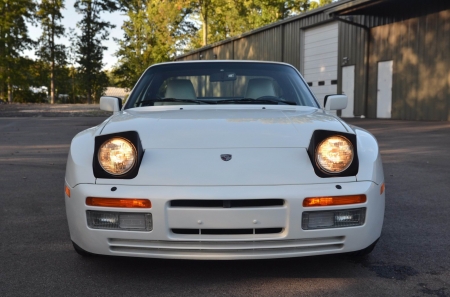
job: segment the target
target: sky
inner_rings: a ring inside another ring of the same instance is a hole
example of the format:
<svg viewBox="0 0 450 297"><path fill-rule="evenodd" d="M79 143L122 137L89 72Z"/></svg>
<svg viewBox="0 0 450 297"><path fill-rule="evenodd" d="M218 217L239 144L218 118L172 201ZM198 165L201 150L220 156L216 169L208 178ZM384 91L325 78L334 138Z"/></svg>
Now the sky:
<svg viewBox="0 0 450 297"><path fill-rule="evenodd" d="M108 50L104 51L103 63L105 64L104 69L109 69L116 64L117 58L113 56L118 49L118 45L112 38L123 38L123 32L121 28L123 22L126 18L123 14L123 12L116 12L114 13L102 13L101 16L102 20L108 21L116 26L116 28L110 30L109 40L103 42L104 46L108 47ZM80 32L76 27L76 23L81 20L82 16L77 13L73 6L76 0L65 0L65 9L62 11L63 17L62 23L66 29L66 33L69 31L68 28L75 28L79 34ZM37 40L41 36L42 32L41 28L29 24L28 28L29 30L29 35L32 39ZM68 38L63 37L57 41L68 46L70 45ZM31 58L36 58L34 52L36 51L34 50L24 52L25 55Z"/></svg>

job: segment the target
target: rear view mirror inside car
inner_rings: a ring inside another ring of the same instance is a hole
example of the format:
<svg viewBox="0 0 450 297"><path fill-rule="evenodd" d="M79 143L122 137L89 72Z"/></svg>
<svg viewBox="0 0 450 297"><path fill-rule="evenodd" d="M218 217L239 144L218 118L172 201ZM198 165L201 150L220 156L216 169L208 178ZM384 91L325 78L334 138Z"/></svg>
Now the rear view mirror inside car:
<svg viewBox="0 0 450 297"><path fill-rule="evenodd" d="M217 72L219 73L214 73L210 75L210 82L214 82L229 81L235 81L236 79L236 74L233 72Z"/></svg>

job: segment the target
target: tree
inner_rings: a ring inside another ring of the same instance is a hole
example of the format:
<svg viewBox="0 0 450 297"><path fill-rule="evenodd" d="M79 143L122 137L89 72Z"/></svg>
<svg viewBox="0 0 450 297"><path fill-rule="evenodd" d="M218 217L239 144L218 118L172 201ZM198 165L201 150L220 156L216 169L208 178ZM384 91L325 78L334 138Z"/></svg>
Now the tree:
<svg viewBox="0 0 450 297"><path fill-rule="evenodd" d="M310 0L196 0L121 0L121 7L128 17L122 27L124 34L123 38L117 41L120 49L115 53L119 60L112 73L117 85L126 88L131 88L136 82L144 70L152 64L169 60L175 55L200 47L206 44L219 41L308 10L310 6Z"/></svg>
<svg viewBox="0 0 450 297"><path fill-rule="evenodd" d="M75 66L77 58L77 43L78 37L76 33L74 28L69 28L67 35L68 41L69 39L70 45L66 49L66 54L69 71L70 80L69 82L71 87L69 92L72 103L76 103L76 96L78 95L76 86L77 84L77 70Z"/></svg>
<svg viewBox="0 0 450 297"><path fill-rule="evenodd" d="M103 65L102 61L103 57L103 53L107 48L102 45L102 41L107 39L109 35L108 29L116 27L109 22L104 21L100 19L100 12L113 12L119 9L116 1L110 0L76 0L74 6L77 12L83 15L82 20L76 24L81 29L81 34L77 42L77 62L80 66L80 71L82 74L82 81L86 91L86 95L88 104L92 103L92 95L98 96L98 85L105 82L104 75L101 71Z"/></svg>
<svg viewBox="0 0 450 297"><path fill-rule="evenodd" d="M186 0L169 0L165 1L155 0L127 0L122 2L123 8L129 18L124 23L122 27L124 34L123 38L117 41L119 45L119 50L115 53L119 60L113 72L114 76L122 78L117 83L120 87L130 88L134 85L144 70L151 65L155 63L167 61L177 53L181 49L186 47L188 38L196 33L195 25L189 21L187 17L191 12Z"/></svg>
<svg viewBox="0 0 450 297"><path fill-rule="evenodd" d="M12 78L14 85L11 92L14 100L14 102L35 102L33 103L41 102L39 103L46 102L47 94L42 92L38 89L31 90L31 87L39 87L48 85L49 77L49 63L40 60L36 61L25 57L18 57L15 61L14 67L16 71L14 71Z"/></svg>
<svg viewBox="0 0 450 297"><path fill-rule="evenodd" d="M336 0L312 0L314 1L310 1L310 5L309 9L314 9L331 3L335 1L338 1Z"/></svg>
<svg viewBox="0 0 450 297"><path fill-rule="evenodd" d="M65 48L63 45L55 43L55 38L62 36L65 30L62 24L60 23L63 18L61 13L61 9L64 9L64 0L42 0L40 5L38 6L37 17L39 19L43 33L39 40L40 46L36 54L43 60L50 63L50 92L51 104L55 103L55 80L56 64L61 65L65 65Z"/></svg>
<svg viewBox="0 0 450 297"><path fill-rule="evenodd" d="M12 94L12 90L17 71L15 64L18 60L21 52L25 49L29 49L33 42L29 37L26 23L26 19L32 19L32 14L35 9L35 6L32 0L10 0L6 1L0 1L0 87L0 98L5 98L5 89L10 103L13 99Z"/></svg>
<svg viewBox="0 0 450 297"><path fill-rule="evenodd" d="M241 34L257 28L286 18L300 13L310 9L310 0L200 0L191 2L193 13L192 17L201 23L201 27L198 31L198 35L191 39L191 48L195 48ZM320 1L327 2L332 0L321 0Z"/></svg>

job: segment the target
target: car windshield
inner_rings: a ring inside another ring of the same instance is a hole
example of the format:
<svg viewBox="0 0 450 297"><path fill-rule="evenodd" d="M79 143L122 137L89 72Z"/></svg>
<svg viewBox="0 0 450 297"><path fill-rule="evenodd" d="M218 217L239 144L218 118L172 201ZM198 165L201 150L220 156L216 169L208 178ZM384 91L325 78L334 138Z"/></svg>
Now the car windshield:
<svg viewBox="0 0 450 297"><path fill-rule="evenodd" d="M313 96L296 70L287 65L271 63L245 62L200 62L196 63L170 63L158 65L149 68L143 75L133 90L125 106L126 109L131 108L147 106L176 105L249 104L297 105L303 106L319 107Z"/></svg>

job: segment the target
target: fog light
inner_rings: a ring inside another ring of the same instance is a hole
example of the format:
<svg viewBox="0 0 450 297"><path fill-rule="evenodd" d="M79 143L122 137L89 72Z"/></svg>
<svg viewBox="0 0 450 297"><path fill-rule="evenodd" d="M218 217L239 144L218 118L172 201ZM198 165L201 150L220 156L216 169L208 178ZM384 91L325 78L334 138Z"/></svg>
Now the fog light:
<svg viewBox="0 0 450 297"><path fill-rule="evenodd" d="M360 208L358 209L336 210L329 211L325 211L303 212L302 221L302 229L306 230L315 229L338 228L346 227L359 226L363 225L365 221L366 208Z"/></svg>
<svg viewBox="0 0 450 297"><path fill-rule="evenodd" d="M97 229L121 230L140 231L152 231L152 214L148 213L126 213L114 212L92 211L87 211L87 223L90 228Z"/></svg>

